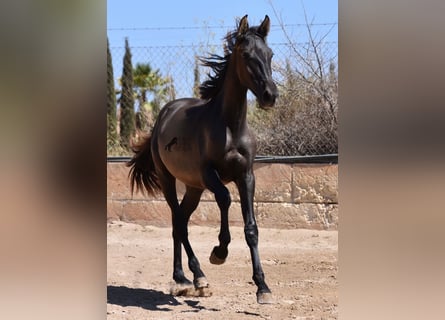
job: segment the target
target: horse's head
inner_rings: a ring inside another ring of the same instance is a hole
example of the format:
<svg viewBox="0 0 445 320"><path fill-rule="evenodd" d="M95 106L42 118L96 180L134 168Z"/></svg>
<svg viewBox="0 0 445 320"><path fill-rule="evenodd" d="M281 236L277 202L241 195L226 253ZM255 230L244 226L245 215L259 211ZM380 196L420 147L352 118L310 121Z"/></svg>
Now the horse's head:
<svg viewBox="0 0 445 320"><path fill-rule="evenodd" d="M249 27L247 19L247 14L240 21L236 33L235 52L236 56L238 76L242 84L248 88L254 93L258 100L260 107L265 108L273 107L278 94L278 90L272 78L271 60L273 55L272 51L266 43L266 37L270 29L270 18L266 15L260 26L254 27Z"/></svg>

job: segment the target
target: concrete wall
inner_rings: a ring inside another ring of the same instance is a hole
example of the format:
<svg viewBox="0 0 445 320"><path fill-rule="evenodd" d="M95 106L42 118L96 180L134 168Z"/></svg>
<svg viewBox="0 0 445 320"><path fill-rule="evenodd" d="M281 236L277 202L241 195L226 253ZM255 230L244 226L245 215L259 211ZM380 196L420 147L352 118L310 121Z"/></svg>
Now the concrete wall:
<svg viewBox="0 0 445 320"><path fill-rule="evenodd" d="M277 228L299 228L336 230L338 226L338 165L320 164L277 164L255 163L254 168L256 179L256 188L254 204L258 225L262 227ZM146 225L165 226L171 226L171 216L170 211L161 194L153 197L147 197L140 194L135 194L131 198L128 175L128 169L124 163L108 163L107 168L107 215L109 220L118 220L129 221ZM205 191L197 209L193 214L190 223L198 225L217 226L220 220L219 211L213 196L210 192ZM230 225L243 226L238 191L232 182L228 186L232 196L232 203L229 213L229 219ZM178 197L182 198L184 186L178 182Z"/></svg>

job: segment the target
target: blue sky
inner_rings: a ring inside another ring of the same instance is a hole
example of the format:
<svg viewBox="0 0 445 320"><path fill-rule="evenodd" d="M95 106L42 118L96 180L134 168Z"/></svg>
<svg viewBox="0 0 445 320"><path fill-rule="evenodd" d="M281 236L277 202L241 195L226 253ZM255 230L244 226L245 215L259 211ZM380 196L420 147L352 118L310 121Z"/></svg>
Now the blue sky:
<svg viewBox="0 0 445 320"><path fill-rule="evenodd" d="M180 51L182 46L198 46L215 45L220 55L222 51L223 38L227 32L233 30L236 24L236 19L248 14L250 25L258 25L267 13L271 20L271 30L268 37L268 42L274 50L273 44L288 43L278 23L277 15L282 18L283 23L287 25L286 30L293 42L307 42L307 31L305 26L304 7L309 21L318 24L332 23L329 25L316 25L311 28L316 38L319 39L331 30L324 41L338 42L338 5L338 0L271 0L276 11L274 12L268 0L222 0L218 1L190 0L185 1L173 0L150 1L146 0L107 0L107 34L111 49L116 87L122 71L122 62L124 42L127 36L132 52L132 60L133 64L149 62L153 66L161 70L162 75L171 75L175 81L178 96L189 96L192 87L194 55L191 51ZM167 50L166 56L160 56L162 50L157 47L172 46L177 48ZM148 53L149 47L157 49ZM334 42L333 49L337 49ZM179 51L179 54L172 54Z"/></svg>
<svg viewBox="0 0 445 320"><path fill-rule="evenodd" d="M278 21L268 0L222 0L218 1L200 0L189 0L185 1L173 0L150 1L146 0L107 0L107 33L111 47L123 47L125 37L129 37L130 46L157 46L187 44L208 43L217 44L221 42L221 38L230 30L234 28L236 18L248 13L250 25L257 25L267 13L271 19L272 27L268 42L285 42L284 34L277 25ZM295 25L304 23L303 4L309 20L315 23L329 23L338 21L338 0L271 0L277 12L285 24L293 25L288 28L289 34L298 41L305 41L306 35L304 27ZM326 40L331 41L338 41L337 26L335 26ZM330 27L320 26L320 32L325 32ZM128 28L142 28L142 30L128 30ZM218 27L214 28L201 29L205 26Z"/></svg>

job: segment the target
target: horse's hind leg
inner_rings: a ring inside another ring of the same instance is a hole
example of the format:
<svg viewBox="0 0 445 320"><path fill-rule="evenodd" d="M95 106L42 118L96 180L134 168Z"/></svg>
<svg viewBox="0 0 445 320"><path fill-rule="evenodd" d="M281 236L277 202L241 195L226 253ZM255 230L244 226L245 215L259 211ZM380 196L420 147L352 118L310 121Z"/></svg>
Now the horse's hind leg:
<svg viewBox="0 0 445 320"><path fill-rule="evenodd" d="M227 188L223 184L220 179L215 170L209 169L205 172L205 183L207 188L214 193L216 201L220 210L221 214L221 221L220 232L218 237L219 241L219 246L215 246L213 249L209 259L211 263L219 265L224 263L227 257L228 253L228 246L231 240L229 229L228 218L228 210L230 206L231 202L230 194Z"/></svg>
<svg viewBox="0 0 445 320"><path fill-rule="evenodd" d="M185 276L183 271L182 262L182 253L181 238L177 228L174 227L174 215L172 215L173 232L172 233L174 244L174 268L173 277L176 283L181 284L187 285L192 284ZM187 190L181 203L180 208L186 220L185 224L188 224L189 219L192 213L196 208L199 202L203 190L196 189L187 187Z"/></svg>
<svg viewBox="0 0 445 320"><path fill-rule="evenodd" d="M199 289L208 287L208 283L197 259L191 247L188 236L187 224L191 214L198 204L202 190L188 188L181 205L179 203L177 199L175 180L172 176L166 175L159 178L165 198L172 212L174 252L174 268L173 277L176 283L180 285L187 285L191 283L185 276L182 268L181 243L183 245L188 257L188 265L194 276L193 285L194 283L195 288Z"/></svg>
<svg viewBox="0 0 445 320"><path fill-rule="evenodd" d="M193 286L192 282L185 277L182 265L182 250L181 239L179 234L173 226L172 236L173 236L174 251L173 274L173 278L175 282L179 287L183 287L185 288ZM173 225L173 219L172 220Z"/></svg>
<svg viewBox="0 0 445 320"><path fill-rule="evenodd" d="M186 248L186 244L183 245L188 255L189 261L189 266L192 271L194 275L194 283L196 288L201 288L208 287L208 283L204 275L200 269L199 263L191 248L188 238L187 226L191 215L199 204L200 198L202 194L203 190L187 186L185 195L180 205L180 208L182 212L183 222L179 224L181 229L183 227L182 234L185 234L184 240L188 245L189 249Z"/></svg>

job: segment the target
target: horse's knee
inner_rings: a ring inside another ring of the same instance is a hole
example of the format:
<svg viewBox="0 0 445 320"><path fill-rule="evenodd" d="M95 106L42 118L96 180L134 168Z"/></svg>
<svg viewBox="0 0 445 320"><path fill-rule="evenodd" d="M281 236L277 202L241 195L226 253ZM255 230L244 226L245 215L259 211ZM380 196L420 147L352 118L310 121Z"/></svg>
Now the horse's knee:
<svg viewBox="0 0 445 320"><path fill-rule="evenodd" d="M258 229L256 225L249 225L244 228L245 237L246 241L249 246L257 246L258 242Z"/></svg>

